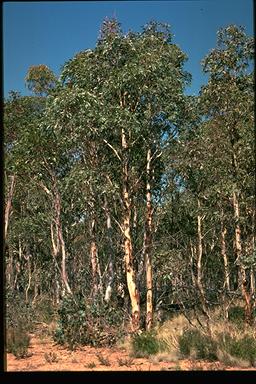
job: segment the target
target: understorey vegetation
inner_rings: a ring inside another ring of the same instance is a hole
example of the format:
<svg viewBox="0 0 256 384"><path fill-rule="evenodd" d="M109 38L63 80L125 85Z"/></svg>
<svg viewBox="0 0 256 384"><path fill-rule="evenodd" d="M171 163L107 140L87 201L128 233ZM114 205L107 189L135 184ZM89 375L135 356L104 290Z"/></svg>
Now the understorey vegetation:
<svg viewBox="0 0 256 384"><path fill-rule="evenodd" d="M124 33L116 19L105 19L95 48L81 51L64 64L59 79L46 65L30 66L25 81L33 95L24 97L13 90L4 102L4 175L5 207L4 211L6 307L6 349L20 357L26 357L31 333L43 326L55 341L72 349L80 345L110 346L129 338L133 357L159 355L166 352L174 356L225 361L229 364L255 365L255 284L256 262L255 234L256 230L254 100L254 41L241 26L230 25L218 31L216 46L202 60L202 69L208 76L207 82L201 89L198 96L188 96L185 91L191 82L191 75L183 69L188 56L174 43L170 26L152 20L138 32Z"/></svg>

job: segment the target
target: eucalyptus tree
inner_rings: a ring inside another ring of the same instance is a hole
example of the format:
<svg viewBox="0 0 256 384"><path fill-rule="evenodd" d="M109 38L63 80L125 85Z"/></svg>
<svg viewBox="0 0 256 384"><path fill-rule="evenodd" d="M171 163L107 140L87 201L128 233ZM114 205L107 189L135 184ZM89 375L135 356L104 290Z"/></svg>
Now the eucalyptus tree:
<svg viewBox="0 0 256 384"><path fill-rule="evenodd" d="M33 92L34 94L42 96L44 95L48 95L51 90L55 88L57 82L57 78L56 77L50 68L45 65L41 65L31 66L28 70L25 80L27 88Z"/></svg>
<svg viewBox="0 0 256 384"><path fill-rule="evenodd" d="M19 275L21 260L23 267L23 272L26 272L26 264L30 269L31 259L30 255L32 251L29 251L33 242L29 236L37 233L38 229L36 222L40 215L40 198L36 201L33 196L38 196L30 175L29 157L23 156L26 152L28 137L32 137L39 122L45 105L44 100L38 97L23 97L12 91L9 98L5 100L4 107L4 127L5 183L6 191L9 189L5 196L6 203L5 214L5 242L7 254L6 253L7 260L6 264L7 270L7 285L14 289ZM33 252L32 264L36 265L36 252ZM23 255L27 262L24 266ZM28 229L30 223L31 228ZM10 178L10 183L7 182Z"/></svg>
<svg viewBox="0 0 256 384"><path fill-rule="evenodd" d="M134 237L145 226L144 237L139 242L145 260L147 300L147 330L152 326L152 276L151 257L153 222L153 206L156 194L161 187L161 153L163 142L163 136L169 134L171 125L175 120L180 110L184 86L190 78L182 68L186 56L171 40L171 34L168 26L152 22L147 25L141 33L122 34L120 26L116 20L105 20L102 26L100 36L95 49L80 52L75 57L65 64L61 75L62 85L49 102L47 113L56 134L68 143L72 149L77 164L82 162L88 177L82 176L79 185L87 179L87 189L85 193L85 206L89 205L89 213L83 217L85 221L91 215L101 216L101 198L105 201L103 205L108 224L111 216L120 231L122 239L127 286L131 303L133 330L138 329L140 322L140 298L136 280L137 266L141 258L135 258L134 247ZM96 219L91 217L92 225ZM99 231L93 224L92 229ZM144 211L143 217L137 217Z"/></svg>
<svg viewBox="0 0 256 384"><path fill-rule="evenodd" d="M215 142L218 135L218 146L213 144L216 151L215 156L221 156L221 164L219 164L219 170L222 175L220 180L222 185L221 194L226 193L233 207L233 221L232 225L234 236L235 263L239 268L239 283L246 305L246 319L250 323L252 308L252 296L249 288L250 284L248 273L255 263L255 241L253 231L249 228L253 228L254 224L253 187L253 130L254 116L253 112L254 98L254 86L252 62L254 50L253 38L247 36L243 28L232 25L218 31L217 47L204 58L203 65L204 71L209 74L208 84L202 88L201 95L202 110L211 128L208 132L208 142ZM222 225L222 243L224 247L225 229Z"/></svg>

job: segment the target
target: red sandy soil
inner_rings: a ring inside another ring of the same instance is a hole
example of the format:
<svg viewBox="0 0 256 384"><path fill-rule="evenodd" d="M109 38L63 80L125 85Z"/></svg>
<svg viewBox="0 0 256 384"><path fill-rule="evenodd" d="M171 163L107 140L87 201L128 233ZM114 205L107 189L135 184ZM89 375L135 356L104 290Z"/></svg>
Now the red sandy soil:
<svg viewBox="0 0 256 384"><path fill-rule="evenodd" d="M173 362L160 361L156 362L146 358L131 358L128 352L123 349L115 347L109 348L96 348L88 346L82 347L74 351L70 351L64 347L58 345L49 337L41 338L32 334L31 343L28 351L29 356L22 359L18 359L11 353L7 353L6 371L10 372L17 371L164 371L172 371L181 370L185 371L198 370L242 370L241 368L227 367L218 362L211 362L187 360L181 360ZM105 361L98 358L99 354L107 360L108 365L104 365ZM256 370L256 368L247 368L246 370Z"/></svg>

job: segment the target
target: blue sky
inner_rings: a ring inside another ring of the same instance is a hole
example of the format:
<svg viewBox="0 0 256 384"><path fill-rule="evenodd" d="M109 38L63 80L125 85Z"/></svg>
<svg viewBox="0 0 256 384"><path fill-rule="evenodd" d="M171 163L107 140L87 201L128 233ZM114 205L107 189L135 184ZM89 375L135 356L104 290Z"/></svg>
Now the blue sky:
<svg viewBox="0 0 256 384"><path fill-rule="evenodd" d="M142 26L152 19L170 24L175 43L189 56L185 67L192 75L192 86L186 90L188 94L197 94L202 84L206 82L206 77L202 72L200 61L210 50L216 46L216 34L217 30L229 24L235 24L245 26L247 35L253 35L253 0L208 0L199 1L193 0L139 1L75 1L3 2L3 24L4 96L7 97L9 90L16 90L25 95L30 95L29 91L25 88L24 79L30 65L46 64L58 75L63 64L81 50L94 47L99 34L99 28L105 17L116 17L121 24L124 32L129 30L140 31Z"/></svg>

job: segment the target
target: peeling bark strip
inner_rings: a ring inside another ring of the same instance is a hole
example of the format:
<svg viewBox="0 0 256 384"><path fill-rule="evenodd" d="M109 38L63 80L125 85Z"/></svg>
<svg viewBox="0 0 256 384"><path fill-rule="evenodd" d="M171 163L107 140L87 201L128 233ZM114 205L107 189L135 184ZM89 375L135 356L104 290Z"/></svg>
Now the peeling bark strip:
<svg viewBox="0 0 256 384"><path fill-rule="evenodd" d="M134 332L139 329L140 316L140 312L139 295L136 284L136 280L135 271L133 263L133 253L131 235L130 227L131 223L131 206L129 193L128 180L128 161L126 152L128 147L124 130L122 128L122 137L123 161L123 200L124 210L123 225L124 245L125 261L126 273L127 285L131 302L132 312L132 328Z"/></svg>
<svg viewBox="0 0 256 384"><path fill-rule="evenodd" d="M11 214L12 201L14 192L15 180L15 176L13 175L9 177L11 181L10 183L10 187L8 192L6 205L5 210L5 227L4 231L5 241L6 239L8 230L10 214Z"/></svg>
<svg viewBox="0 0 256 384"><path fill-rule="evenodd" d="M152 326L153 316L153 296L152 291L153 287L152 280L152 262L151 258L152 248L152 214L151 191L150 177L151 169L151 151L152 150L148 149L147 154L147 161L146 172L147 176L146 193L146 220L145 224L144 245L145 264L146 278L146 330L150 330Z"/></svg>

